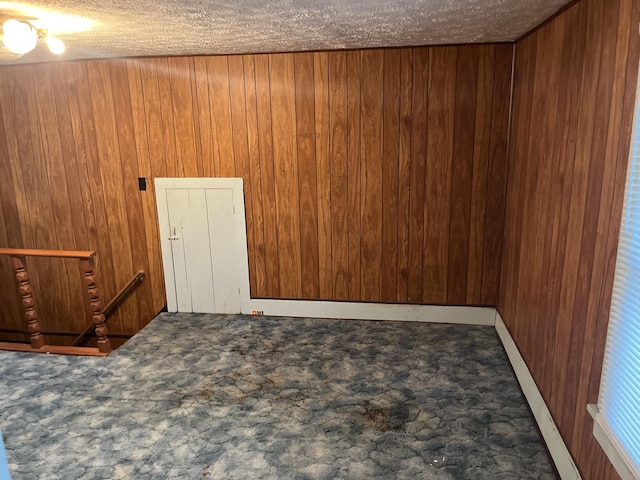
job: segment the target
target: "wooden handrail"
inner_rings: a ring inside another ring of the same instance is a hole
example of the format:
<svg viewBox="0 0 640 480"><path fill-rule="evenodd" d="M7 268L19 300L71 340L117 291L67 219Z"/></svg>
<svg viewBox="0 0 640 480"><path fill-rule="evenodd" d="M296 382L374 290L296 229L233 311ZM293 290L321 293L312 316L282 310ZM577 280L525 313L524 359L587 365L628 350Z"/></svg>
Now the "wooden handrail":
<svg viewBox="0 0 640 480"><path fill-rule="evenodd" d="M129 293L139 284L145 280L145 273L141 270L136 273L127 283L114 297L102 311L105 318L105 324L107 323L110 315ZM79 346L84 340L84 339L92 334L96 327L95 323L90 323L83 332L79 334L72 344L75 346Z"/></svg>
<svg viewBox="0 0 640 480"><path fill-rule="evenodd" d="M111 314L115 309L122 301L138 284L142 283L145 279L145 272L140 269L129 281L114 297L107 305L103 310L103 313L108 320Z"/></svg>
<svg viewBox="0 0 640 480"><path fill-rule="evenodd" d="M78 251L56 250L25 249L24 249L0 248L0 255L6 255L22 257L32 256L33 257L42 257L65 258L88 259L94 257L97 253L94 251Z"/></svg>

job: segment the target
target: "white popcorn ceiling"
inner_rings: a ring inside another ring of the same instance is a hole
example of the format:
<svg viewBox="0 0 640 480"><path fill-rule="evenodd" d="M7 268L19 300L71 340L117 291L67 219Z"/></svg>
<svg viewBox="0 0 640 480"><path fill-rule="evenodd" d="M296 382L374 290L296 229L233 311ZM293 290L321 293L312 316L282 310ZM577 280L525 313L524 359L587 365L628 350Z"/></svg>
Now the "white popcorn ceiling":
<svg viewBox="0 0 640 480"><path fill-rule="evenodd" d="M500 42L513 41L550 17L570 0L235 0L36 0L28 2L29 12L37 10L90 18L95 22L89 31L57 35L67 44L67 51L60 57L50 54L41 40L37 49L21 58L17 63L83 58L305 51L400 46ZM20 5L0 1L0 15L20 14Z"/></svg>

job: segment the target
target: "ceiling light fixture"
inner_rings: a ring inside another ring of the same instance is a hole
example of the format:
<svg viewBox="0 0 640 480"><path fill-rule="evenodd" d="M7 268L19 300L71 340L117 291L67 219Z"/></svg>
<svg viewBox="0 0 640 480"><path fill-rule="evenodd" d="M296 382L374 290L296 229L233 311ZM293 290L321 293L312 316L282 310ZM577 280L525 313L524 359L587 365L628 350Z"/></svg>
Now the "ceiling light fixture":
<svg viewBox="0 0 640 480"><path fill-rule="evenodd" d="M45 37L45 41L51 52L57 55L62 54L65 50L65 45L63 41L58 38L54 37L47 33Z"/></svg>
<svg viewBox="0 0 640 480"><path fill-rule="evenodd" d="M46 29L36 29L31 22L22 20L10 19L3 23L3 38L2 42L9 51L18 55L23 55L33 50L36 46L38 39L43 38L52 53L59 55L65 51L65 44L58 38L51 36Z"/></svg>
<svg viewBox="0 0 640 480"><path fill-rule="evenodd" d="M3 27L4 36L3 41L4 45L12 52L21 55L27 53L35 48L38 37L37 31L30 23L13 19L11 19L4 22Z"/></svg>

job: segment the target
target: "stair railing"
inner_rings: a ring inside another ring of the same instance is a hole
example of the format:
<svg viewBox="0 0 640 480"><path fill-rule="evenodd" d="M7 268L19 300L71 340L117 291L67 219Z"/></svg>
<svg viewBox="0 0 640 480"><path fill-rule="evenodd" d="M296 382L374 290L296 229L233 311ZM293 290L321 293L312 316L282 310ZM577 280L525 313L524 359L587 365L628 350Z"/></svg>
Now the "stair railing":
<svg viewBox="0 0 640 480"><path fill-rule="evenodd" d="M6 255L10 256L21 301L30 337L30 346L4 342L0 343L0 349L23 351L29 351L83 355L95 355L104 356L110 353L112 349L95 275L95 251L72 251L0 248L0 255ZM73 258L78 259L83 276L83 281L89 302L92 319L92 330L94 327L97 338L97 348L47 345L41 331L40 322L36 308L29 276L26 266L26 257Z"/></svg>
<svg viewBox="0 0 640 480"><path fill-rule="evenodd" d="M145 277L145 273L141 270L136 273L129 281L115 296L102 311L105 319L105 324L107 323L111 315L119 305L136 287L138 285L144 281ZM96 326L94 323L90 323L85 329L85 330L76 337L73 343L74 346L79 346L84 342L86 338L92 335L95 331Z"/></svg>

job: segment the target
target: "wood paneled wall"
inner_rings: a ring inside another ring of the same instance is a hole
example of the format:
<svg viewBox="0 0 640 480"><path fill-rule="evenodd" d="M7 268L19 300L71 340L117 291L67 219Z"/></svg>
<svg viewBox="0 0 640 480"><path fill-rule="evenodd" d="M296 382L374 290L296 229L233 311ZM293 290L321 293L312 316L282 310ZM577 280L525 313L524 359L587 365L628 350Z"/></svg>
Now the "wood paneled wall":
<svg viewBox="0 0 640 480"><path fill-rule="evenodd" d="M165 303L153 181L153 177L240 176L245 178L251 292L254 297L452 304L496 305L499 284L512 52L511 45L468 46L262 55L158 58L104 61L69 62L0 68L0 171L2 175L0 243L11 247L77 249L96 249L99 261L99 276L107 301L139 268L148 272L148 280L110 323L115 331L138 331ZM40 308L49 328L78 328L80 324L67 321L68 311L82 311L82 302L68 293L81 289L74 267L46 260L38 263L36 283L51 293L40 292ZM11 274L2 262L2 312L6 325L13 314ZM137 177L147 177L149 190L138 192Z"/></svg>
<svg viewBox="0 0 640 480"><path fill-rule="evenodd" d="M507 209L501 290L499 310L527 363L575 460L584 479L598 480L617 477L592 435L592 423L585 406L597 401L613 279L632 123L640 48L638 2L634 0L582 0L544 27L517 43L516 52L513 123L509 163Z"/></svg>

